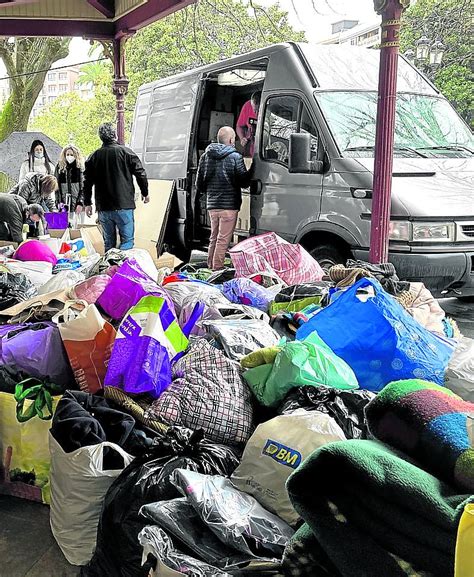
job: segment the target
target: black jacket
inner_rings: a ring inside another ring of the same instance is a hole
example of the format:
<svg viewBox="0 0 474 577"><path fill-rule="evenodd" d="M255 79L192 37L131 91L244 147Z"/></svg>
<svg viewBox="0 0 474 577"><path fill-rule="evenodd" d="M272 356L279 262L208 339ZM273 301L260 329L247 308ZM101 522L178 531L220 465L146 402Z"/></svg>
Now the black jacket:
<svg viewBox="0 0 474 577"><path fill-rule="evenodd" d="M142 195L148 196L148 183L146 173L137 155L130 149L115 142L106 143L89 157L85 164L84 187L84 204L89 207L92 203L92 187L95 186L95 197L96 211L110 211L135 208L135 194L133 176L135 176Z"/></svg>
<svg viewBox="0 0 474 577"><path fill-rule="evenodd" d="M23 230L23 226L26 222L26 217L27 203L24 198L16 194L12 194L0 193L0 223L6 223L8 226L9 235L8 236L12 238L2 238L2 240L11 240L20 244L23 240L22 232Z"/></svg>
<svg viewBox="0 0 474 577"><path fill-rule="evenodd" d="M204 153L200 158L196 181L197 193L207 194L207 210L239 210L242 202L241 189L249 186L251 175L245 166L242 155L236 151L234 147L227 145L214 143L209 145Z"/></svg>
<svg viewBox="0 0 474 577"><path fill-rule="evenodd" d="M70 213L74 211L78 205L82 207L84 203L83 182L83 170L75 163L67 164L64 170L60 170L59 165L56 166L55 175L58 181L59 188L56 194L56 206L62 203L63 204L68 205Z"/></svg>

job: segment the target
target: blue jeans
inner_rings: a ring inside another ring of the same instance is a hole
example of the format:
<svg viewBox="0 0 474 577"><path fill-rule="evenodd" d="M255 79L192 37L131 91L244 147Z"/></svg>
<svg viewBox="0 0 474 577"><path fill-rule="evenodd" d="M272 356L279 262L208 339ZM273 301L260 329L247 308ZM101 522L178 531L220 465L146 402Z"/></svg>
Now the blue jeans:
<svg viewBox="0 0 474 577"><path fill-rule="evenodd" d="M120 249L125 250L133 248L134 244L134 209L122 209L114 211L99 211L98 216L99 223L102 228L105 247L106 252L112 248L116 248L117 242L117 228L120 236Z"/></svg>

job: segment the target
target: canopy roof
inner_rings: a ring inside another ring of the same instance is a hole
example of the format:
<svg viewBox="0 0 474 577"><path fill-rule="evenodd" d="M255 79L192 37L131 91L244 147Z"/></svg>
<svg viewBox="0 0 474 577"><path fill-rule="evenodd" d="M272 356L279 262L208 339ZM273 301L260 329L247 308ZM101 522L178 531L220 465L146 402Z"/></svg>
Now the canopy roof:
<svg viewBox="0 0 474 577"><path fill-rule="evenodd" d="M177 10L195 2L195 0L0 0L0 36L80 36L97 39L117 39L132 34L137 30Z"/></svg>

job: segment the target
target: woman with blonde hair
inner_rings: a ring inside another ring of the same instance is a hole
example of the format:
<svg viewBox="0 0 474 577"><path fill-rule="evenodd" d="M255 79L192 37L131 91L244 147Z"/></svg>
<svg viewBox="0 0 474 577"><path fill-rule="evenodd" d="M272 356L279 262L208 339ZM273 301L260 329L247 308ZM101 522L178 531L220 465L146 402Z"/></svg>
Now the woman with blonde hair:
<svg viewBox="0 0 474 577"><path fill-rule="evenodd" d="M84 195L83 191L84 169L84 161L80 151L76 146L69 144L62 151L55 172L59 187L56 193L56 207L60 210L66 206L69 213L69 221L74 226L84 223L85 212L84 211Z"/></svg>

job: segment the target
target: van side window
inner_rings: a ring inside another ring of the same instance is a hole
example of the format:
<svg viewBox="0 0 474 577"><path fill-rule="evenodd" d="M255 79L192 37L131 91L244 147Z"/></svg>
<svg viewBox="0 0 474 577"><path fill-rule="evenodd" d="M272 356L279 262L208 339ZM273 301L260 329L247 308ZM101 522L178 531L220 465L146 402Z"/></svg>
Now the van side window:
<svg viewBox="0 0 474 577"><path fill-rule="evenodd" d="M278 97L271 97L266 103L263 127L262 150L262 155L265 160L276 161L288 165L289 147L290 134L297 132L308 132L311 136L311 145L312 155L316 156L318 151L319 137L318 132L303 102L299 97L293 96L280 96Z"/></svg>

